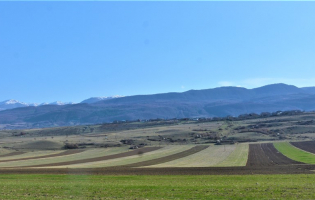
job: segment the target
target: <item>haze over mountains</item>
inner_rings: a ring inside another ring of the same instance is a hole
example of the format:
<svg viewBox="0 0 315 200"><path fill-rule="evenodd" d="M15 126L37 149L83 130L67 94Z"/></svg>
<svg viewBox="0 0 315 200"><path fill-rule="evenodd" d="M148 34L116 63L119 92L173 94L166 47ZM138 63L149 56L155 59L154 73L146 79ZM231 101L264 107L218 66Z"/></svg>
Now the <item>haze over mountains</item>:
<svg viewBox="0 0 315 200"><path fill-rule="evenodd" d="M315 110L315 87L299 88L291 85L281 84L274 84L253 89L249 89L238 87L223 87L211 89L199 90L192 90L181 93L168 93L148 95L139 95L116 98L92 98L85 100L81 103L77 104L57 105L27 106L6 110L0 111L0 128L28 128L90 124L109 122L116 120L134 120L139 119L201 117L212 117L237 116L241 114L252 113L270 112L290 110L300 110L311 111Z"/></svg>
<svg viewBox="0 0 315 200"><path fill-rule="evenodd" d="M0 111L10 109L22 107L35 106L35 107L39 106L48 105L62 105L73 104L77 104L73 102L65 102L57 101L49 103L28 103L21 102L17 100L11 99L9 100L7 100L0 102ZM117 96L107 97L92 97L88 99L82 101L81 103L94 103L98 101L111 99L113 98L117 98L122 97L124 96L115 95Z"/></svg>

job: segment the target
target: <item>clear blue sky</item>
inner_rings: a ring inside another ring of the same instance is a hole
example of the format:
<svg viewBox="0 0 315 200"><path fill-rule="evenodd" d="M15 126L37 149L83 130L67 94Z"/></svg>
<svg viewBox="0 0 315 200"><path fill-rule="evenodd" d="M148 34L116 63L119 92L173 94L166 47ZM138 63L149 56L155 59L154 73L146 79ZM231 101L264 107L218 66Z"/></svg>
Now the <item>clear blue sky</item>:
<svg viewBox="0 0 315 200"><path fill-rule="evenodd" d="M230 85L251 88L273 83L281 82L300 86L315 86L315 2L0 2L0 101L13 98L25 102L79 101L94 96L128 95L186 91L192 89L203 89Z"/></svg>

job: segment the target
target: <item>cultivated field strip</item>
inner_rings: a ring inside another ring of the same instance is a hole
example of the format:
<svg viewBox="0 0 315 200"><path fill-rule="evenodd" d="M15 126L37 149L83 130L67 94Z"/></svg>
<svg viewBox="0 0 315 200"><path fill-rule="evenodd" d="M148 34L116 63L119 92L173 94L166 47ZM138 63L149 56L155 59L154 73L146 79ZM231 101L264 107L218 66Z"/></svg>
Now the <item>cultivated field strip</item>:
<svg viewBox="0 0 315 200"><path fill-rule="evenodd" d="M214 166L217 167L224 167L241 166L246 166L246 165L248 158L249 144L241 143L236 145L236 149L225 159Z"/></svg>
<svg viewBox="0 0 315 200"><path fill-rule="evenodd" d="M185 151L181 152L171 155L155 159L141 162L136 163L128 165L124 165L127 167L141 167L146 166L155 165L168 162L171 161L185 157L186 157L199 152L209 147L208 145L199 145Z"/></svg>
<svg viewBox="0 0 315 200"><path fill-rule="evenodd" d="M97 168L105 167L122 166L131 164L145 161L163 157L178 153L189 149L193 147L192 145L169 145L160 149L142 154L140 155L136 155L125 157L113 159L94 162L83 163L71 165L65 165L61 166L49 167L50 168Z"/></svg>
<svg viewBox="0 0 315 200"><path fill-rule="evenodd" d="M25 158L41 156L47 155L54 154L66 151L64 150L60 150L54 151L56 150L42 150L40 151L25 151L25 153L21 154L8 157L4 157L0 158L0 162L10 160Z"/></svg>
<svg viewBox="0 0 315 200"><path fill-rule="evenodd" d="M144 148L138 149L131 151L126 152L117 154L103 156L101 157L89 158L71 161L61 162L47 164L35 165L27 166L30 167L46 167L57 166L68 165L84 163L90 162L94 162L99 161L112 159L130 156L137 155L148 152L158 150L156 149L160 149L160 147L146 147Z"/></svg>
<svg viewBox="0 0 315 200"><path fill-rule="evenodd" d="M250 144L249 149L249 153L248 160L246 166L263 166L282 165L296 164L300 164L302 163L293 160L285 156L281 153L274 147L272 143L264 143L260 144Z"/></svg>
<svg viewBox="0 0 315 200"><path fill-rule="evenodd" d="M103 149L103 148L87 150L80 153L74 154L55 157L43 158L37 159L33 159L17 161L12 161L4 162L0 163L0 168L7 167L26 167L34 165L38 165L54 163L66 162L70 161L81 160L83 159L101 157L107 155L111 155L128 151L128 150L127 146L126 148L107 148Z"/></svg>
<svg viewBox="0 0 315 200"><path fill-rule="evenodd" d="M315 141L306 141L304 142L290 142L292 145L298 148L311 153L315 154Z"/></svg>
<svg viewBox="0 0 315 200"><path fill-rule="evenodd" d="M27 152L12 152L7 154L1 155L0 154L0 158L14 156L24 154Z"/></svg>
<svg viewBox="0 0 315 200"><path fill-rule="evenodd" d="M276 149L272 143L262 143L261 146L267 156L274 164L278 165L282 165L299 164L304 164L304 163L293 160L285 156Z"/></svg>
<svg viewBox="0 0 315 200"><path fill-rule="evenodd" d="M147 166L148 167L156 168L173 167L207 167L215 165L227 158L235 149L235 145L213 145L203 150L188 156L184 157L160 164Z"/></svg>
<svg viewBox="0 0 315 200"><path fill-rule="evenodd" d="M275 164L267 157L267 156L261 146L261 144L250 144L249 147L249 151L248 160L246 166L271 166Z"/></svg>
<svg viewBox="0 0 315 200"><path fill-rule="evenodd" d="M42 155L40 156L27 157L21 158L12 159L4 160L0 160L0 164L1 162L16 161L26 160L35 159L47 158L54 157L70 155L83 152L84 151L86 150L80 149L72 149L74 150L69 150L58 153Z"/></svg>
<svg viewBox="0 0 315 200"><path fill-rule="evenodd" d="M274 143L275 148L284 155L289 158L297 161L309 164L315 164L315 154L308 152L296 147L291 144L287 142L282 142L280 143Z"/></svg>

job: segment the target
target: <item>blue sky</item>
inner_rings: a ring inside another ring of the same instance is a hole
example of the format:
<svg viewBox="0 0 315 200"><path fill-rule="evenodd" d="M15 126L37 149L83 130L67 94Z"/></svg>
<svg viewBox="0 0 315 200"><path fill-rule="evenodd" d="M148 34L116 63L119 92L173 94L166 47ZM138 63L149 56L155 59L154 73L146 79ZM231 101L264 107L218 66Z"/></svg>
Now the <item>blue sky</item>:
<svg viewBox="0 0 315 200"><path fill-rule="evenodd" d="M191 89L204 89L223 86L238 86L252 88L268 84L281 82L300 86L315 86L315 2L0 2L0 81L1 87L0 100L15 99L26 102L79 101L94 96L129 95L187 91Z"/></svg>

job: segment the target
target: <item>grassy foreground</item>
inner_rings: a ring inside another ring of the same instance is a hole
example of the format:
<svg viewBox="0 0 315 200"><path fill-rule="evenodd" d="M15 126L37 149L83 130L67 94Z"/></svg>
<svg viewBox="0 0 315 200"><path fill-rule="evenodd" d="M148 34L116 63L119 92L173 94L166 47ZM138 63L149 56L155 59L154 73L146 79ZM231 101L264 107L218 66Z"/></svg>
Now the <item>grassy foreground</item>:
<svg viewBox="0 0 315 200"><path fill-rule="evenodd" d="M282 143L273 143L276 149L284 155L289 158L293 160L309 164L315 164L315 155L311 153L304 151L295 147L289 143L285 142L280 142Z"/></svg>
<svg viewBox="0 0 315 200"><path fill-rule="evenodd" d="M0 199L315 199L315 175L246 175L224 176L131 176L100 176L78 175L0 175Z"/></svg>

